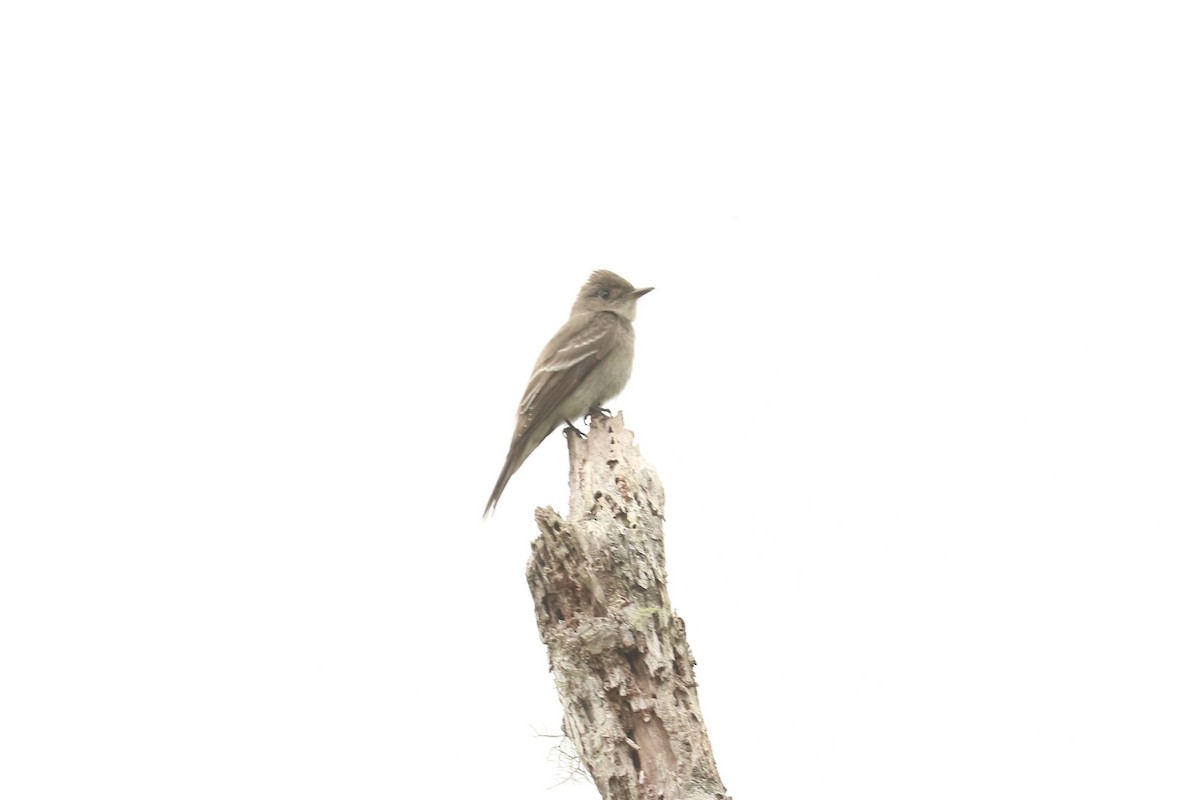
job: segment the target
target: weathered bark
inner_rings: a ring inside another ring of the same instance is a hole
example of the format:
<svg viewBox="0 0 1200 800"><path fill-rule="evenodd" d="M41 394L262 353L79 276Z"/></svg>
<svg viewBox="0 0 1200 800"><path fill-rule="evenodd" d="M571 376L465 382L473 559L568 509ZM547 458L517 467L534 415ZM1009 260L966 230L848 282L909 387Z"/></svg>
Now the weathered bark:
<svg viewBox="0 0 1200 800"><path fill-rule="evenodd" d="M699 705L692 657L682 620L674 614L669 601L663 541L664 492L652 467L642 459L621 416L593 419L587 438L569 433L571 509L567 521L547 507L534 513L540 532L526 569L539 627L564 710L563 726L605 800L730 800L719 777Z"/></svg>

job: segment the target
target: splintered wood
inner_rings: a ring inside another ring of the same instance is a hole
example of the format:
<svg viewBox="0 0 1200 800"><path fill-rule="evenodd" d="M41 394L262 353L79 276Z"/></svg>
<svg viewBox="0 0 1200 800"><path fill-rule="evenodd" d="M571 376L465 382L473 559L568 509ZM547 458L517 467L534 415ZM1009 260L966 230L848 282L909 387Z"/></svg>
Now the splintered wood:
<svg viewBox="0 0 1200 800"><path fill-rule="evenodd" d="M534 512L539 531L526 570L541 634L564 711L563 727L605 800L730 800L720 779L700 711L692 657L682 619L675 615L669 600L663 538L664 491L652 467L643 460L620 416L593 419L587 438L569 433L571 507L566 521L548 507Z"/></svg>

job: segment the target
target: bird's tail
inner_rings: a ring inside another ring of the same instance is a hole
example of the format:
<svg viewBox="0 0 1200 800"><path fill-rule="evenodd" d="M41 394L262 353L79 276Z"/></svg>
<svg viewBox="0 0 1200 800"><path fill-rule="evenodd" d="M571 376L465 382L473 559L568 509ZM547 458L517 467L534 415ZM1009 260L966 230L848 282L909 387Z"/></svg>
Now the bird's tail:
<svg viewBox="0 0 1200 800"><path fill-rule="evenodd" d="M556 426L552 424L543 436L524 436L513 441L500 474L495 485L483 514L485 518L494 511L500 497L510 479L534 450Z"/></svg>
<svg viewBox="0 0 1200 800"><path fill-rule="evenodd" d="M493 513L495 508L502 493L510 479L515 472L518 465L511 465L511 453L509 459L507 459L493 490L483 513L484 518Z"/></svg>

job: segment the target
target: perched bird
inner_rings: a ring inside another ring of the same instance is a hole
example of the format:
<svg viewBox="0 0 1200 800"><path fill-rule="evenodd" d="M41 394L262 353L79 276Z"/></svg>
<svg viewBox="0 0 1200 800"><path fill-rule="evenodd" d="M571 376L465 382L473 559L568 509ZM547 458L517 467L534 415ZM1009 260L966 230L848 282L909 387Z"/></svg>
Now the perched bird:
<svg viewBox="0 0 1200 800"><path fill-rule="evenodd" d="M544 348L536 363L517 411L515 429L506 460L484 512L484 516L494 509L509 480L532 452L559 424L567 424L593 410L620 392L630 377L633 362L634 332L632 325L636 315L636 301L654 287L635 289L628 281L608 270L596 270L580 290L567 321Z"/></svg>

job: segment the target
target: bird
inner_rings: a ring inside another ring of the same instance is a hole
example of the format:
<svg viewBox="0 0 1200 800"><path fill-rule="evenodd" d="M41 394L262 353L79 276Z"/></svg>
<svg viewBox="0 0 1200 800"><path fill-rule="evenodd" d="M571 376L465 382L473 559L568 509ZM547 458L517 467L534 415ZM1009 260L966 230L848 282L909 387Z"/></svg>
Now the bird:
<svg viewBox="0 0 1200 800"><path fill-rule="evenodd" d="M631 374L635 339L633 327L638 300L655 287L637 288L620 276L608 270L595 270L580 289L566 322L550 340L539 355L516 413L516 423L507 457L484 511L484 518L492 512L510 479L541 442L562 422L573 429L572 421L586 414L607 413L601 406L624 388Z"/></svg>

